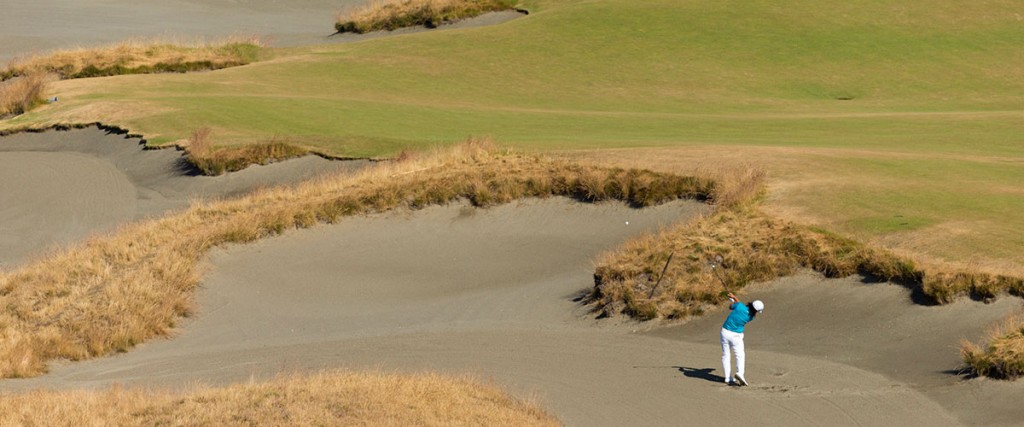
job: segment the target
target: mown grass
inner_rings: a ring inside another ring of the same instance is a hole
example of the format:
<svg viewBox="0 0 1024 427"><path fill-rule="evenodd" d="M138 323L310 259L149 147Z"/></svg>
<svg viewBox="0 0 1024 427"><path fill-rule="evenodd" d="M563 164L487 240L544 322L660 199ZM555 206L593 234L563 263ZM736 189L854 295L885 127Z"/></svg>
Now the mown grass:
<svg viewBox="0 0 1024 427"><path fill-rule="evenodd" d="M516 5L516 0L376 0L364 6L341 12L337 15L335 28L339 33L352 32L361 34L376 31L388 31L406 27L423 26L431 28L478 16L488 12L511 10Z"/></svg>
<svg viewBox="0 0 1024 427"><path fill-rule="evenodd" d="M698 2L601 0L589 2L536 2L536 14L497 26L282 51L277 60L214 76L163 76L133 80L131 85L109 83L88 88L91 96L129 101L153 101L174 111L151 111L159 120L129 119L119 125L147 135L160 135L156 142L184 140L195 124L182 130L178 123L210 121L211 127L239 132L226 144L292 134L318 136L326 144L345 137L390 138L423 144L458 140L470 134L486 134L511 143L550 148L749 143L788 146L862 146L990 152L990 144L1021 152L1013 137L1023 90L1018 43L1024 36L1006 5L969 6L948 1L940 2L968 17L988 8L983 20L964 19L951 28L943 10L928 4L905 5L912 13L891 29L872 24L888 9L880 4L805 1L787 5L760 3L738 8L707 1ZM849 102L801 90L800 86L830 84L871 88L872 96ZM931 116L922 113L988 112L1017 111L1017 117ZM387 146L374 155L390 156L395 148ZM976 144L961 144L963 135L971 135ZM91 121L115 122L121 117L95 118ZM993 41L982 50L977 48L978 40ZM848 14L837 21L836 8Z"/></svg>
<svg viewBox="0 0 1024 427"><path fill-rule="evenodd" d="M281 376L272 380L233 385L217 388L194 387L186 392L170 392L116 387L103 391L38 391L21 394L8 394L0 398L0 426L74 426L97 425L142 426L177 425L205 426L244 425L487 425L550 426L559 425L556 419L531 402L511 397L499 388L468 378L449 377L432 374L399 375L379 373L324 372L319 374Z"/></svg>
<svg viewBox="0 0 1024 427"><path fill-rule="evenodd" d="M22 114L43 103L43 94L46 90L48 84L53 78L49 75L41 73L34 73L14 80L4 81L0 82L0 119L10 116Z"/></svg>
<svg viewBox="0 0 1024 427"><path fill-rule="evenodd" d="M595 150L570 154L574 157L624 167L643 167L659 171L693 171L697 165L749 164L769 171L768 195L760 206L768 214L791 222L819 227L930 265L941 265L996 274L1024 276L1024 254L1017 249L1024 246L1024 235L1016 231L1024 227L1024 215L1020 212L1022 189L1013 183L1024 182L1024 168L1017 167L1015 157L1003 155L982 156L869 149L805 148L753 146L724 147L703 145L688 147L657 147L637 149Z"/></svg>
<svg viewBox="0 0 1024 427"><path fill-rule="evenodd" d="M0 81L40 73L56 74L63 79L71 79L131 74L172 73L213 70L248 64L257 60L263 45L257 38L252 38L210 43L177 44L168 42L135 40L106 46L55 51L12 60L0 71Z"/></svg>
<svg viewBox="0 0 1024 427"><path fill-rule="evenodd" d="M182 213L127 226L112 235L95 237L77 246L56 253L11 272L0 272L0 306L7 307L0 315L0 377L34 376L45 371L47 361L57 358L79 360L129 349L147 339L168 333L180 317L191 314L193 291L200 278L195 265L213 247L227 243L248 242L295 228L340 220L347 216L380 212L403 207L413 209L465 199L477 206L489 206L527 197L565 196L587 201L618 199L640 208L680 198L710 199L717 194L727 197L729 191L716 188L711 180L644 171L590 167L544 157L501 152L478 139L461 146L429 155L406 156L406 162L387 162L354 176L340 176L314 181L295 188L271 189L235 200L199 204Z"/></svg>

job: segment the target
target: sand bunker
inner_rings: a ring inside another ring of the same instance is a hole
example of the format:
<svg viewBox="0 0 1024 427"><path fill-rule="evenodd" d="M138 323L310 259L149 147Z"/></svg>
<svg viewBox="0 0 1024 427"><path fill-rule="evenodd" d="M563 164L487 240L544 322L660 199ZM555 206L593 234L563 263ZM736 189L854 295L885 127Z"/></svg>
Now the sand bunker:
<svg viewBox="0 0 1024 427"><path fill-rule="evenodd" d="M1020 396L1019 386L988 381L966 383L943 371L956 365L955 345L961 334L976 335L987 320L997 319L1020 304L1012 298L990 305L968 302L933 308L912 305L905 289L889 284L863 285L855 280L827 281L807 275L753 288L748 295L770 301L770 309L750 327L748 377L753 386L733 389L722 384L717 338L722 312L679 327L636 333L636 324L595 320L573 299L591 286L592 257L625 238L695 214L703 206L684 202L639 211L616 204L587 205L560 199L521 202L485 210L454 206L347 219L339 224L298 231L250 245L215 251L201 292L199 313L174 340L150 342L125 355L55 367L47 377L0 382L7 389L103 387L112 383L182 386L194 381L217 384L288 371L339 367L409 371L471 372L495 380L520 394L532 394L569 425L732 425L737 414L766 425L945 425L1010 422L1024 414L1009 398L989 400L1002 394ZM835 308L853 303L846 314Z"/></svg>
<svg viewBox="0 0 1024 427"><path fill-rule="evenodd" d="M215 252L199 298L199 312L174 339L149 342L126 354L86 362L57 364L49 375L33 379L0 381L0 390L104 387L114 383L179 387L197 381L214 385L294 371L336 367L472 372L524 394L535 393L541 403L569 425L899 425L1018 425L1024 417L1024 384L989 380L962 381L954 373L958 340L978 337L986 324L1020 307L1020 300L1006 298L988 306L966 300L942 308L912 305L905 289L889 284L864 284L854 279L827 281L808 274L750 288L746 296L768 301L768 311L751 325L747 336L749 388L732 388L722 385L717 332L724 314L717 312L682 326L636 332L641 325L619 321L596 321L573 299L591 286L592 257L631 235L695 214L702 206L685 202L639 211L617 205L587 205L552 198L483 210L453 206L359 218ZM10 267L53 245L72 242L130 221L185 207L192 198L232 195L265 185L293 182L326 171L362 166L309 157L214 178L193 176L174 151L143 152L138 142L90 129L0 138L0 267ZM130 37L264 35L275 45L309 44L380 36L330 36L335 10L365 0L169 0L160 2L53 0L0 0L0 61L38 50L114 42ZM458 26L493 24L517 15L490 15Z"/></svg>
<svg viewBox="0 0 1024 427"><path fill-rule="evenodd" d="M0 49L0 63L18 54L84 45L92 45L116 42L129 38L150 37L191 40L201 37L214 38L241 35L262 35L275 44L307 44L320 42L333 31L334 12L347 6L364 4L366 0L170 0L141 2L128 0L89 1L73 0L0 0Z"/></svg>
<svg viewBox="0 0 1024 427"><path fill-rule="evenodd" d="M292 46L360 40L394 34L405 34L423 30L410 28L390 33L333 36L335 13L344 8L366 4L369 0L170 0L152 1L116 0L94 1L70 0L0 0L0 65L16 56L56 49L114 43L133 38L152 38L187 41L235 36L258 36L273 46ZM520 17L518 12L499 12L460 22L444 28L458 28L496 24Z"/></svg>
<svg viewBox="0 0 1024 427"><path fill-rule="evenodd" d="M0 229L0 268L13 266L49 247L79 241L91 233L109 231L123 223L186 207L194 199L237 195L260 187L298 182L322 173L363 168L368 162L338 162L310 156L265 166L254 166L239 172L217 177L199 176L183 161L181 152L174 150L143 150L140 139L120 137L93 127L79 130L18 134L0 138Z"/></svg>

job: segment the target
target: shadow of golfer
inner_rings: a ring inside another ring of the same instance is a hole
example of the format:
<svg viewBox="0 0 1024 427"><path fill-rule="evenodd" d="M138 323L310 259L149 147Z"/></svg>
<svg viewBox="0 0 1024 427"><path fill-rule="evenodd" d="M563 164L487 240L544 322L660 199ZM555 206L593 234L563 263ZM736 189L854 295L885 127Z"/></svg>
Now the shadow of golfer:
<svg viewBox="0 0 1024 427"><path fill-rule="evenodd" d="M676 369L683 373L684 376L691 378L697 378L718 383L724 383L725 379L724 377L710 373L715 370L712 368L704 368L700 369L680 366L672 366Z"/></svg>

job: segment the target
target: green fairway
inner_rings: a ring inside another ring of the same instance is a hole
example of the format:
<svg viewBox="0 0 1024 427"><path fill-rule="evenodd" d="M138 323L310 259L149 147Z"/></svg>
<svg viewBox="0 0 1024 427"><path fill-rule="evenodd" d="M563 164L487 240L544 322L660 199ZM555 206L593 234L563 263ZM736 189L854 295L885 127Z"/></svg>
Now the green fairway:
<svg viewBox="0 0 1024 427"><path fill-rule="evenodd" d="M1012 263L1024 263L1020 230L1024 228L1024 26L1021 1L749 1L607 0L575 1L526 1L533 14L498 26L430 32L350 43L281 50L269 61L221 71L182 75L128 76L60 82L53 91L62 101L1 124L0 128L94 121L118 125L147 136L153 145L181 141L197 128L212 127L214 141L227 146L282 138L336 156L387 157L403 149L453 143L471 136L489 135L506 145L539 150L663 147L720 147L724 152L754 146L792 149L808 160L806 169L773 171L780 180L827 174L828 184L802 186L778 202L843 232L879 239L899 248L902 236L923 244L910 250L946 259L972 260L981 252ZM945 233L943 226L956 223L969 229L965 234L930 241L915 233ZM770 169L774 159L758 158Z"/></svg>
<svg viewBox="0 0 1024 427"><path fill-rule="evenodd" d="M981 266L1012 268L1009 263L1021 263L1020 248L1024 247L1024 184L1024 166L1020 162L986 159L918 158L912 159L865 157L851 157L828 161L827 175L843 178L841 183L818 186L803 194L793 195L789 203L812 207L820 217L827 218L829 227L864 238L877 238L890 246L922 253L945 260L955 260Z"/></svg>

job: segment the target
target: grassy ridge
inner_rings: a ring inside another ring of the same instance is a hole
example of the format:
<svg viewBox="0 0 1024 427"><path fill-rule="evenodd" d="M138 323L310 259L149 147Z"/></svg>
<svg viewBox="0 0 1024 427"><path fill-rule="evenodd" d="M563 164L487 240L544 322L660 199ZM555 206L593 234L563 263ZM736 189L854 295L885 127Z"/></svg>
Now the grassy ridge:
<svg viewBox="0 0 1024 427"><path fill-rule="evenodd" d="M189 426L257 425L511 425L548 426L559 425L556 420L534 404L508 396L504 391L468 378L451 378L433 374L399 375L376 373L327 372L308 376L284 376L268 381L233 385L219 388L195 388L186 393L177 393L115 388L107 391L37 392L0 396L0 412L5 413L2 426L47 425L108 425L131 426L181 425L186 421Z"/></svg>
<svg viewBox="0 0 1024 427"><path fill-rule="evenodd" d="M902 284L935 303L948 303L965 296L980 299L990 299L1006 293L1024 297L1024 278L989 274L977 271L952 269L936 265L921 266L906 258L818 229L798 225L771 217L751 208L721 211L703 219L632 240L599 258L594 275L597 284L589 298L606 315L626 314L641 320L684 318L702 314L708 307L723 304L725 292L737 291L749 284L791 275L801 268L811 269L830 277L842 277L858 274Z"/></svg>
<svg viewBox="0 0 1024 427"><path fill-rule="evenodd" d="M595 271L595 287L590 298L605 315L626 314L644 321L660 317L673 319L701 315L707 307L720 305L726 292L737 291L750 283L791 275L799 268L811 268L830 277L842 277L863 271L884 279L905 282L919 280L918 273L911 262L871 250L856 242L827 233L802 227L762 215L751 209L737 211L723 211L689 224L684 224L630 241L600 258Z"/></svg>
<svg viewBox="0 0 1024 427"><path fill-rule="evenodd" d="M193 71L213 70L247 64L257 60L262 44L258 39L230 40L222 42L205 44L178 44L150 41L128 41L108 46L62 50L13 60L0 70L0 81L39 73L54 74L64 79L111 76L127 74L178 73Z"/></svg>
<svg viewBox="0 0 1024 427"><path fill-rule="evenodd" d="M477 206L488 206L526 197L566 196L588 201L619 199L641 207L681 198L731 197L728 188L717 188L710 180L643 171L587 167L559 160L523 155L503 154L475 140L458 148L397 163L385 163L355 176L313 181L294 189L273 189L235 200L198 205L180 214L127 226L110 236L101 236L8 273L0 271L0 304L8 309L0 313L0 377L35 376L45 371L47 361L57 358L79 360L128 349L153 336L166 334L180 317L190 314L193 291L199 280L195 265L213 247L226 243L248 242L293 228L340 220L346 216L379 212L402 207L415 208L467 199Z"/></svg>
<svg viewBox="0 0 1024 427"><path fill-rule="evenodd" d="M251 165L259 164L263 165L278 161L299 157L309 154L309 150L279 141L274 141L231 148L214 149L210 136L212 131L208 128L203 128L193 132L186 147L187 154L186 158L190 163L208 175L220 175L225 173L239 171Z"/></svg>
<svg viewBox="0 0 1024 427"><path fill-rule="evenodd" d="M347 32L362 33L385 30L389 31L405 27L424 26L431 28L478 16L488 12L511 10L516 5L514 0L378 0L362 7L339 13L337 17L336 30L341 33Z"/></svg>

